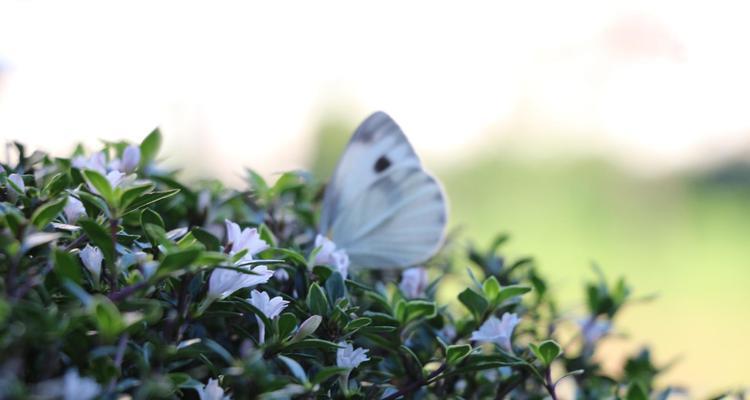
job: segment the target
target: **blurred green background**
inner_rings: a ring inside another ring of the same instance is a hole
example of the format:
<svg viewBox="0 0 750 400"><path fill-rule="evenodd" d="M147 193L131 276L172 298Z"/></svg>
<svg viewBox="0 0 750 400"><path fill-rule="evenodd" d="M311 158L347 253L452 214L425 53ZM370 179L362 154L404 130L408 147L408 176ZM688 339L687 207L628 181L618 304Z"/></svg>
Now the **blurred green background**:
<svg viewBox="0 0 750 400"><path fill-rule="evenodd" d="M747 337L750 327L747 311L750 307L750 169L742 163L732 163L699 172L674 174L657 178L638 176L601 159L564 156L533 160L516 157L510 150L474 156L470 162L431 169L445 185L449 201L451 227L460 230L459 242L464 245L469 238L484 247L498 232L508 232L512 239L505 248L511 256L533 256L552 283L563 310L571 319L581 318L584 311L583 283L595 278L592 263L597 263L611 280L624 275L643 301L629 307L618 322L617 335L608 339L599 355L605 365L615 369L627 355L646 345L653 345L653 354L662 365L673 363L662 381L687 386L696 394L705 395L748 383L746 360L750 359ZM346 118L323 118L318 131L317 147L312 157L312 170L323 180L329 176L357 121ZM464 278L456 276L452 281L455 296Z"/></svg>

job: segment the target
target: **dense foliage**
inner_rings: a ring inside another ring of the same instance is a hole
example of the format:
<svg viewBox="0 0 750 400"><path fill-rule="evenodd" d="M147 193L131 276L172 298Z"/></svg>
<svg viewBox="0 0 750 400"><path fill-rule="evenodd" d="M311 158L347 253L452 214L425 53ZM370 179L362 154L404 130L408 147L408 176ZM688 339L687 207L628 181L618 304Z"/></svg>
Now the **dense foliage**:
<svg viewBox="0 0 750 400"><path fill-rule="evenodd" d="M507 260L502 254L503 235L485 249L463 249L450 239L442 252L426 265L403 271L349 269L344 251L315 232L321 187L304 173L283 173L272 185L248 170L248 190L235 191L214 180L187 186L154 162L162 139L155 130L139 146L108 142L101 152L86 155L80 147L71 158L55 158L37 151L30 155L17 143L14 156L0 173L0 398L118 398L121 393L137 399L182 397L208 399L414 398L419 399L558 398L564 388L578 398L665 398L672 389L655 390L654 379L661 370L651 362L647 349L627 361L618 374L605 374L594 355L598 343L613 330L612 322L631 298L631 290L623 279L610 284L602 276L585 288L588 313L573 319L574 330L560 333L559 325L572 318L559 312L546 283L531 259ZM435 302L442 277L448 272L469 274L471 284L448 305ZM464 259L474 265L465 270Z"/></svg>

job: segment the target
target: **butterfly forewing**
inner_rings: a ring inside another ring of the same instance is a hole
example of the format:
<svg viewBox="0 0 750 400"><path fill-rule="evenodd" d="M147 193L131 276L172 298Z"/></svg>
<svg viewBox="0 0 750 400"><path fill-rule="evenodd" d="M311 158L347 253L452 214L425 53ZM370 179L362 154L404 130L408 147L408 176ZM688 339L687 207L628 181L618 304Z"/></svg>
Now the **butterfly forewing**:
<svg viewBox="0 0 750 400"><path fill-rule="evenodd" d="M326 190L321 218L321 231L331 237L336 244L346 250L355 266L371 268L402 268L425 261L437 251L441 243L446 222L446 212L445 199L441 188L435 179L424 171L416 154L398 125L386 113L378 112L367 118L355 132L342 157Z"/></svg>

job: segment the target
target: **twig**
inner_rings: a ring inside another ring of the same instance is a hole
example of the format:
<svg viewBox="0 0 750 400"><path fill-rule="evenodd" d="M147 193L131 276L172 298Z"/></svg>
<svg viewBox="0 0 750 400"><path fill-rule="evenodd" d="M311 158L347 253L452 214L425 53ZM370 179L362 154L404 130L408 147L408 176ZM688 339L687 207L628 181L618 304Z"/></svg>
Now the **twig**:
<svg viewBox="0 0 750 400"><path fill-rule="evenodd" d="M112 261L112 269L110 279L110 290L118 290L118 285L117 266L114 259ZM112 243L114 250L117 246L117 238L116 238L118 226L118 220L113 218L114 219L110 219L110 235Z"/></svg>
<svg viewBox="0 0 750 400"><path fill-rule="evenodd" d="M123 300L128 297L132 294L139 290L149 285L149 281L142 281L130 286L125 287L115 292L110 293L108 297L114 302L117 302Z"/></svg>
<svg viewBox="0 0 750 400"><path fill-rule="evenodd" d="M68 252L76 248L82 244L87 240L87 237L85 233L83 233L67 245L64 249L67 253Z"/></svg>
<svg viewBox="0 0 750 400"><path fill-rule="evenodd" d="M423 386L427 385L433 382L433 379L437 377L445 370L447 366L446 364L442 364L439 368L431 373L426 379L422 379L411 384L405 387L397 392L390 395L381 400L395 400L418 389Z"/></svg>
<svg viewBox="0 0 750 400"><path fill-rule="evenodd" d="M24 284L18 287L15 291L12 296L13 299L19 299L23 297L35 286L43 282L44 277L53 269L53 264L50 262L48 262L44 269L42 269L38 275L30 277Z"/></svg>
<svg viewBox="0 0 750 400"><path fill-rule="evenodd" d="M115 368L119 371L121 367L122 363L124 359L124 355L129 337L128 333L123 333L120 337L118 341L116 352L114 360L114 364ZM114 376L110 382L108 390L113 392L117 380Z"/></svg>
<svg viewBox="0 0 750 400"><path fill-rule="evenodd" d="M545 375L545 388L548 392L552 400L557 400L557 398L555 390L555 385L551 377L551 369L549 366L546 368Z"/></svg>

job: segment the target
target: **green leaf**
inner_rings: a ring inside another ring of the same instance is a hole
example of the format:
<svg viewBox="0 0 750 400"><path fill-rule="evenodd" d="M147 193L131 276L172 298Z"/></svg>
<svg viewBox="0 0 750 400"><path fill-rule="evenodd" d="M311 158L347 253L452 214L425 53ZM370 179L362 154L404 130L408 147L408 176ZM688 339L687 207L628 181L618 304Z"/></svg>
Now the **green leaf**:
<svg viewBox="0 0 750 400"><path fill-rule="evenodd" d="M277 355L278 359L282 361L287 367L295 378L299 381L303 383L307 383L308 379L305 371L299 363L291 358L281 355Z"/></svg>
<svg viewBox="0 0 750 400"><path fill-rule="evenodd" d="M65 251L58 249L54 250L54 271L58 277L70 280L78 285L81 283L81 267L73 255Z"/></svg>
<svg viewBox="0 0 750 400"><path fill-rule="evenodd" d="M327 300L326 295L322 288L316 283L313 283L309 288L307 297L306 301L308 308L312 314L321 315L327 315L329 308L329 304Z"/></svg>
<svg viewBox="0 0 750 400"><path fill-rule="evenodd" d="M482 286L483 291L486 298L493 302L496 300L501 290L501 286L497 279L493 276L491 276L485 280Z"/></svg>
<svg viewBox="0 0 750 400"><path fill-rule="evenodd" d="M160 215L154 211L150 209L144 209L141 214L140 219L141 226L144 227L148 224L152 224L161 227L163 230L165 226L164 222Z"/></svg>
<svg viewBox="0 0 750 400"><path fill-rule="evenodd" d="M93 244L100 248L107 261L111 263L115 262L115 246L109 232L103 227L91 219L81 219L78 223L84 231Z"/></svg>
<svg viewBox="0 0 750 400"><path fill-rule="evenodd" d="M143 195L134 200L131 204L127 206L123 215L130 213L157 202L173 196L181 191L178 189L171 189L171 190L151 192Z"/></svg>
<svg viewBox="0 0 750 400"><path fill-rule="evenodd" d="M207 250L212 251L218 251L220 247L221 243L215 236L202 228L196 227L191 231L194 237L205 246Z"/></svg>
<svg viewBox="0 0 750 400"><path fill-rule="evenodd" d="M458 298L467 308L471 312L475 319L475 320L479 321L484 313L488 307L488 302L483 296L471 289L468 288L459 294Z"/></svg>
<svg viewBox="0 0 750 400"><path fill-rule="evenodd" d="M62 197L53 201L45 203L34 211L31 218L32 222L37 228L42 229L58 215L61 213L67 201L67 197Z"/></svg>
<svg viewBox="0 0 750 400"><path fill-rule="evenodd" d="M53 176L50 180L45 186L43 190L48 196L55 196L63 191L66 187L70 185L71 181L70 177L67 173L61 172Z"/></svg>
<svg viewBox="0 0 750 400"><path fill-rule="evenodd" d="M562 350L558 343L553 340L546 340L538 345L531 343L530 342L529 346L532 351L542 363L546 367L550 366L553 361L562 353Z"/></svg>
<svg viewBox="0 0 750 400"><path fill-rule="evenodd" d="M111 341L125 328L125 324L119 311L115 305L110 300L103 296L97 296L96 299L94 309L94 316L100 333L105 341Z"/></svg>
<svg viewBox="0 0 750 400"><path fill-rule="evenodd" d="M158 269L158 274L161 276L168 275L176 270L190 266L192 262L198 258L203 250L195 248L187 249L176 251L166 255L162 261Z"/></svg>
<svg viewBox="0 0 750 400"><path fill-rule="evenodd" d="M158 127L157 127L141 142L140 147L141 156L140 165L142 167L146 166L153 161L156 157L158 153L162 143L162 136L160 131Z"/></svg>
<svg viewBox="0 0 750 400"><path fill-rule="evenodd" d="M368 326L372 323L372 319L365 317L361 317L348 322L344 328L344 332L352 332L362 328Z"/></svg>
<svg viewBox="0 0 750 400"><path fill-rule="evenodd" d="M312 384L318 384L322 383L332 377L348 372L349 370L348 368L336 367L324 367L316 373L312 380Z"/></svg>
<svg viewBox="0 0 750 400"><path fill-rule="evenodd" d="M514 297L522 295L531 291L531 287L525 286L515 285L511 285L502 288L496 300L498 305L506 300Z"/></svg>
<svg viewBox="0 0 750 400"><path fill-rule="evenodd" d="M300 341L315 332L319 326L322 321L322 317L319 315L313 315L304 321L300 326L297 332L289 342L292 343Z"/></svg>
<svg viewBox="0 0 750 400"><path fill-rule="evenodd" d="M628 388L625 398L625 400L650 400L646 392L643 387L639 384L633 381Z"/></svg>
<svg viewBox="0 0 750 400"><path fill-rule="evenodd" d="M332 351L336 351L338 349L342 347L337 344L327 340L317 339L312 338L310 339L306 339L296 342L289 344L286 349L290 350L295 349L320 349Z"/></svg>
<svg viewBox="0 0 750 400"><path fill-rule="evenodd" d="M326 279L325 284L326 291L331 304L335 303L338 299L346 297L346 289L343 278L338 271L334 272Z"/></svg>
<svg viewBox="0 0 750 400"><path fill-rule="evenodd" d="M294 314L290 313L282 313L277 322L278 326L278 331L279 337L282 341L293 332L297 325L297 319Z"/></svg>
<svg viewBox="0 0 750 400"><path fill-rule="evenodd" d="M406 303L405 314L405 323L419 318L433 318L437 313L437 307L435 303L430 301L422 300L411 300Z"/></svg>
<svg viewBox="0 0 750 400"><path fill-rule="evenodd" d="M96 171L87 169L82 171L82 174L89 185L94 188L99 195L111 206L114 206L118 204L117 200L115 197L114 191L106 177Z"/></svg>
<svg viewBox="0 0 750 400"><path fill-rule="evenodd" d="M166 249L172 249L176 248L176 244L167 238L166 233L162 227L158 225L147 223L142 227L147 237L153 242L157 244L163 245Z"/></svg>
<svg viewBox="0 0 750 400"><path fill-rule="evenodd" d="M275 236L270 229L266 224L262 224L258 227L258 231L261 239L265 241L270 247L278 247L278 242Z"/></svg>
<svg viewBox="0 0 750 400"><path fill-rule="evenodd" d="M77 195L86 208L89 213L93 210L98 210L102 212L105 216L110 217L110 212L109 207L105 201L98 197L86 192L81 191Z"/></svg>
<svg viewBox="0 0 750 400"><path fill-rule="evenodd" d="M124 190L120 198L119 206L122 208L126 208L132 203L139 198L145 194L152 191L155 187L153 183L147 182L149 183L142 184L135 186L130 187Z"/></svg>
<svg viewBox="0 0 750 400"><path fill-rule="evenodd" d="M472 349L471 345L465 344L461 344L459 345L452 345L447 347L446 352L446 362L450 365L456 365L462 361L465 357L469 355Z"/></svg>

